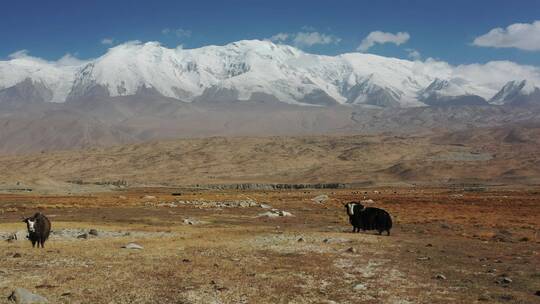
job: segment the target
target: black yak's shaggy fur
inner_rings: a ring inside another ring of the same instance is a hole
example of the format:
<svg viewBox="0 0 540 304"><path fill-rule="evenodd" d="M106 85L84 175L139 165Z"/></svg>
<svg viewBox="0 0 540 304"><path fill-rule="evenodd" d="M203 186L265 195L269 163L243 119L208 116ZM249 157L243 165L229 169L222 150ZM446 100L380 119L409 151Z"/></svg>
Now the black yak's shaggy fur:
<svg viewBox="0 0 540 304"><path fill-rule="evenodd" d="M22 221L27 224L28 238L31 242L34 248L37 242L38 248L41 246L43 249L45 243L49 236L51 229L51 224L49 220L45 215L39 212L30 217L26 218Z"/></svg>
<svg viewBox="0 0 540 304"><path fill-rule="evenodd" d="M390 214L386 211L382 209L378 208L370 207L365 207L361 204L357 202L350 202L344 205L349 216L349 220L353 228L353 232L359 232L361 228L362 231L371 230L377 230L381 235L385 230L389 236L392 226L392 220Z"/></svg>

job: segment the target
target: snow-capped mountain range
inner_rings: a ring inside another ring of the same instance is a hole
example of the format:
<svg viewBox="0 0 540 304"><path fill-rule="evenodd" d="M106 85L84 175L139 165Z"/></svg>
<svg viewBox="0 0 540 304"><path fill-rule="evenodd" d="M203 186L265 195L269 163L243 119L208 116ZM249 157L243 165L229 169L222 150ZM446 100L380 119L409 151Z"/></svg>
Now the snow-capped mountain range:
<svg viewBox="0 0 540 304"><path fill-rule="evenodd" d="M221 46L208 46L195 49L169 49L156 42L139 43L135 42L122 44L112 48L104 55L94 60L67 62L51 62L26 55L14 56L10 60L0 61L0 103L37 102L48 102L61 103L96 98L137 95L141 90L150 89L153 93L185 102L210 101L214 102L264 99L292 104L321 106L334 104L367 105L386 107L408 107L447 104L489 104L500 105L526 100L540 100L540 72L536 68L518 65L510 62L492 62L485 65L453 66L436 60L412 61L360 53L351 53L334 56L327 56L310 54L293 47L260 40L244 40ZM515 68L526 73L514 72Z"/></svg>

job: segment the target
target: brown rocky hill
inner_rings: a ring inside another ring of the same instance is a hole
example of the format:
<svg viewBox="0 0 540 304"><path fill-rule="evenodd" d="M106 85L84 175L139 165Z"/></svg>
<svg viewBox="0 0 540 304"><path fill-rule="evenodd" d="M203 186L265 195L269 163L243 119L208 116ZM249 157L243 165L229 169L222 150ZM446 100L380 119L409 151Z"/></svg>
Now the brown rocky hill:
<svg viewBox="0 0 540 304"><path fill-rule="evenodd" d="M101 148L0 157L1 182L3 188L14 188L16 184L66 188L78 184L104 184L123 180L133 186L250 183L400 183L411 185L415 183L438 184L466 183L531 184L540 182L540 156L537 152L540 145L540 128L535 125L512 126L481 129L418 136L374 135L337 136L265 137L218 137L161 141ZM504 141L509 135L516 133L529 140L518 143Z"/></svg>
<svg viewBox="0 0 540 304"><path fill-rule="evenodd" d="M310 107L271 102L259 102L187 103L155 96L139 96L135 97L117 97L104 100L90 100L78 103L58 104L45 103L19 107L0 107L0 154L17 154L47 151L110 146L160 140L222 136L247 136L251 137L270 136L343 135L391 133L405 135L418 135L444 131L456 131L474 127L489 127L540 120L540 109L536 107L492 106L441 106L414 108L381 108L349 106ZM518 140L513 134L507 140Z"/></svg>

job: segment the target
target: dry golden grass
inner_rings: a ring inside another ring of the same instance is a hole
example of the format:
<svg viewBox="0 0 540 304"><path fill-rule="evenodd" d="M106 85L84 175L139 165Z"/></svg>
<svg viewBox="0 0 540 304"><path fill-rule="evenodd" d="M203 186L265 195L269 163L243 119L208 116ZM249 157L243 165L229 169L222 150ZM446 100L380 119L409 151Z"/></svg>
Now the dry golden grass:
<svg viewBox="0 0 540 304"><path fill-rule="evenodd" d="M96 228L103 236L84 239L52 237L44 250L32 249L28 241L0 242L0 295L4 300L15 287L24 287L45 296L53 303L410 303L472 303L485 296L495 303L509 297L511 303L532 303L538 299L534 294L540 274L537 267L540 243L536 235L540 227L540 194L531 190L503 190L478 193L423 188L367 189L315 191L195 191L172 197L170 189L135 189L118 193L99 193L87 196L0 195L0 209L17 208L0 215L0 232L24 229L17 217L35 212L37 204L51 219L55 230ZM365 195L394 215L395 227L390 238L369 233L351 234L342 203L361 198ZM250 198L293 213L295 217L277 218L256 218L265 209L259 207L239 208L199 208L189 205L173 208L149 206L145 195L156 195L155 201L192 200L224 201ZM321 205L312 202L310 198L322 193L328 194L332 199ZM129 241L144 245L144 250L120 249ZM201 225L183 225L182 220L188 217L206 221ZM514 281L507 286L494 283L503 274ZM120 231L132 234L107 237L107 233ZM503 231L509 238L501 241L494 238ZM447 280L435 280L436 274L443 274Z"/></svg>

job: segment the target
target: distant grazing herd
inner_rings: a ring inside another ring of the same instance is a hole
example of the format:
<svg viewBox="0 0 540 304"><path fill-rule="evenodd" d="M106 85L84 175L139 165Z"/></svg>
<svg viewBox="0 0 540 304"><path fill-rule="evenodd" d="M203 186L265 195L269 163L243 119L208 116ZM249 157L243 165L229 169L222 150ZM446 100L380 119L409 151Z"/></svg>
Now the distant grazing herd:
<svg viewBox="0 0 540 304"><path fill-rule="evenodd" d="M358 202L349 202L344 205L348 216L349 216L349 221L353 228L352 233L356 232L370 230L376 230L380 235L385 231L389 237L392 226L392 220L390 214L386 211L382 209L373 207L366 207ZM51 224L48 218L43 213L39 212L22 220L27 224L28 237L33 247L37 246L38 247L44 248L44 245L48 238L51 230Z"/></svg>

